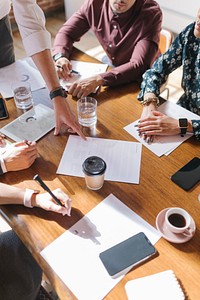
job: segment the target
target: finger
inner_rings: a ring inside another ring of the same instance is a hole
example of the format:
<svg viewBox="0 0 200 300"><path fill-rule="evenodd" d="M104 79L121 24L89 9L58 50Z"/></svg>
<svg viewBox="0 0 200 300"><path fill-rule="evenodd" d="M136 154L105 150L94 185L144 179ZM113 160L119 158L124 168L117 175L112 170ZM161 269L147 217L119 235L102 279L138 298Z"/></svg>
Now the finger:
<svg viewBox="0 0 200 300"><path fill-rule="evenodd" d="M154 114L152 115L157 116L164 116L164 114L156 110L155 110L151 112Z"/></svg>

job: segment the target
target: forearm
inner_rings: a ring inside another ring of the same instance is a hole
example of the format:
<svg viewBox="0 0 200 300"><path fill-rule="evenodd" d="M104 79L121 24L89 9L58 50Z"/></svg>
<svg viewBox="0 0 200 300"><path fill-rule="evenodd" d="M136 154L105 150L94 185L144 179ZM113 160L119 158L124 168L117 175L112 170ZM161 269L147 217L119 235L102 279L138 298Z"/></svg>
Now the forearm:
<svg viewBox="0 0 200 300"><path fill-rule="evenodd" d="M24 197L25 191L26 190L22 189L15 187L11 186L1 183L0 184L0 204L23 204Z"/></svg>
<svg viewBox="0 0 200 300"><path fill-rule="evenodd" d="M33 55L32 58L37 67L38 68L46 83L47 87L49 90L50 91L60 86L59 80L56 72L53 60L51 56L50 50L47 49L43 51Z"/></svg>
<svg viewBox="0 0 200 300"><path fill-rule="evenodd" d="M129 83L131 82L138 81L140 82L142 78L142 74L148 69L149 69L155 57L158 50L157 45L151 42L144 41L140 41L135 47L133 50L130 60L122 63L118 60L118 66L114 67L111 71L108 72L103 74L104 84L105 85L111 86L115 86L121 84Z"/></svg>

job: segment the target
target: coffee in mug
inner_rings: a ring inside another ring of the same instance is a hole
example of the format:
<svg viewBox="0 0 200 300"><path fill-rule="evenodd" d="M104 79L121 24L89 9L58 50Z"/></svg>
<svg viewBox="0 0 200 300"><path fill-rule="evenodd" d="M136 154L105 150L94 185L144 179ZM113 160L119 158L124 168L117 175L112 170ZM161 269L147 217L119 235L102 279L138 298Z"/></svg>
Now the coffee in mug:
<svg viewBox="0 0 200 300"><path fill-rule="evenodd" d="M165 217L165 223L167 227L171 232L175 233L179 233L187 235L191 235L193 233L191 227L190 228L191 222L191 217L187 211L183 209L178 207L174 207L167 210Z"/></svg>

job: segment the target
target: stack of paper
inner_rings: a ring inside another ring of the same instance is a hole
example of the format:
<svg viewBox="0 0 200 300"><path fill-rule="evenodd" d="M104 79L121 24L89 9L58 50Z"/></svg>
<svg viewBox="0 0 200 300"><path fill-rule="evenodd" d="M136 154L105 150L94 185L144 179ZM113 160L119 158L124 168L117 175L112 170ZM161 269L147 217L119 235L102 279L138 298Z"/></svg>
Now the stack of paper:
<svg viewBox="0 0 200 300"><path fill-rule="evenodd" d="M128 300L148 300L146 299L153 300L184 300L185 296L177 279L173 271L169 270L163 272L129 281L126 283L125 288L127 294Z"/></svg>
<svg viewBox="0 0 200 300"><path fill-rule="evenodd" d="M145 142L143 138L139 136L137 129L138 120L124 127L125 130L144 145L150 150L158 156L167 155L173 151L175 149L182 143L193 135L192 133L187 133L183 138L179 135L159 136L155 136L153 143L149 144ZM165 102L165 103L160 106L159 105L158 111L162 112L164 114L176 119L183 118L193 119L195 120L200 119L200 116L197 115L191 112L172 102L168 101Z"/></svg>

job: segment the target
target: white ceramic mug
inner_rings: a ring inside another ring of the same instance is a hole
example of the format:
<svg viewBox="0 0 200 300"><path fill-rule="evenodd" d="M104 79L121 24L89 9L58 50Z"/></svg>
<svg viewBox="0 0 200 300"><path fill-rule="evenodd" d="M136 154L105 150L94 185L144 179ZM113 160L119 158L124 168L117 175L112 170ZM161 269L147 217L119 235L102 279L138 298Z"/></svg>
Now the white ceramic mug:
<svg viewBox="0 0 200 300"><path fill-rule="evenodd" d="M193 231L191 227L191 217L187 211L181 208L177 207L173 207L173 208L168 209L165 215L165 223L168 229L169 230L174 233L182 234L187 235L192 235L193 233Z"/></svg>

